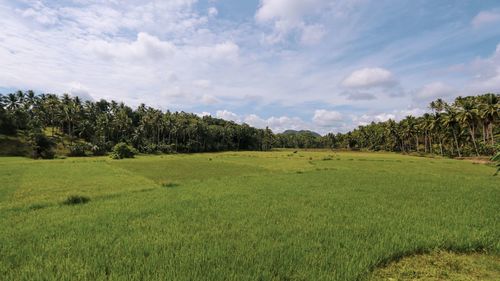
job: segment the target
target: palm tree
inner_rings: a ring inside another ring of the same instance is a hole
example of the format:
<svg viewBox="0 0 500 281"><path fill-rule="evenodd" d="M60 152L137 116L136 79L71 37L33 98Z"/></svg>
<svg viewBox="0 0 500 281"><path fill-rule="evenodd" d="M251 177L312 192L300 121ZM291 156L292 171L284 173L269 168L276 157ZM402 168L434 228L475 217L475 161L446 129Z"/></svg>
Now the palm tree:
<svg viewBox="0 0 500 281"><path fill-rule="evenodd" d="M481 97L481 103L479 106L479 114L482 120L484 120L485 124L483 128L485 128L485 142L489 137L491 141L491 145L495 144L493 129L494 131L494 124L497 123L500 118L500 104L499 100L500 100L499 96L491 93L487 93Z"/></svg>
<svg viewBox="0 0 500 281"><path fill-rule="evenodd" d="M479 154L475 137L475 131L476 125L478 118L478 111L473 102L469 97L464 99L459 99L457 100L460 110L458 113L458 119L463 125L468 127L469 131L474 147L477 157Z"/></svg>
<svg viewBox="0 0 500 281"><path fill-rule="evenodd" d="M442 120L444 127L448 130L452 132L453 137L459 157L462 157L459 145L457 138L457 132L456 132L459 127L458 115L456 111L453 107L448 106L446 107L446 111L447 112L442 115Z"/></svg>

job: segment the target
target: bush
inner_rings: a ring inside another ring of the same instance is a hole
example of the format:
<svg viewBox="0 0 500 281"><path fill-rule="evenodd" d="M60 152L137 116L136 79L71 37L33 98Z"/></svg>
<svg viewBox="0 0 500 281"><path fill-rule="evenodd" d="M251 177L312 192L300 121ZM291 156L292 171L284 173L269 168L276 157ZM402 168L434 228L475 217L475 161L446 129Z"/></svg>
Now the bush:
<svg viewBox="0 0 500 281"><path fill-rule="evenodd" d="M127 144L122 142L115 145L113 148L111 155L110 155L112 159L134 158L136 151L133 147Z"/></svg>
<svg viewBox="0 0 500 281"><path fill-rule="evenodd" d="M140 151L143 153L150 154L159 154L157 153L171 154L175 153L175 145L170 145L162 143L160 144L148 144L140 147Z"/></svg>
<svg viewBox="0 0 500 281"><path fill-rule="evenodd" d="M172 154L176 152L175 149L175 145L173 144L169 145L167 144L160 144L159 146L158 144L158 149L163 153L168 154Z"/></svg>
<svg viewBox="0 0 500 281"><path fill-rule="evenodd" d="M102 143L97 143L99 144L91 144L90 146L90 150L94 156L101 156L106 155L107 151L106 146L107 148L106 144Z"/></svg>
<svg viewBox="0 0 500 281"><path fill-rule="evenodd" d="M156 144L148 144L141 147L140 146L140 150L142 153L151 154L155 154L159 152L159 148L158 147Z"/></svg>
<svg viewBox="0 0 500 281"><path fill-rule="evenodd" d="M73 196L70 196L64 201L63 202L64 205L69 205L84 204L90 201L90 198L85 196L75 195L71 195Z"/></svg>
<svg viewBox="0 0 500 281"><path fill-rule="evenodd" d="M90 145L86 143L75 143L77 144L70 145L69 148L69 152L68 156L79 157L87 156L86 151L90 150Z"/></svg>
<svg viewBox="0 0 500 281"><path fill-rule="evenodd" d="M35 133L30 136L30 143L32 147L33 152L32 156L36 159L40 158L45 159L53 159L55 155L54 146L55 148L55 143L50 139L48 137L41 133Z"/></svg>

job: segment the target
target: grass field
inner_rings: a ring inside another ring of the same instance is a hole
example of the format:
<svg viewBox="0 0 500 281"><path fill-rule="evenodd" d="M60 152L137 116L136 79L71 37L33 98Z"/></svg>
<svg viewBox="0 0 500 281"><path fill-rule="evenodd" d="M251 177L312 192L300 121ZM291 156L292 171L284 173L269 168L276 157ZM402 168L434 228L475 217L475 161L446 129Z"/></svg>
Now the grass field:
<svg viewBox="0 0 500 281"><path fill-rule="evenodd" d="M160 156L141 156L135 159L117 161L106 158L72 158L57 160L37 161L20 158L0 158L0 280L367 280L375 268L405 256L442 250L457 252L485 252L494 257L500 256L500 177L492 177L494 168L465 161L422 158L384 153L353 153L276 151ZM87 204L67 205L61 203L70 195L86 196L91 199Z"/></svg>

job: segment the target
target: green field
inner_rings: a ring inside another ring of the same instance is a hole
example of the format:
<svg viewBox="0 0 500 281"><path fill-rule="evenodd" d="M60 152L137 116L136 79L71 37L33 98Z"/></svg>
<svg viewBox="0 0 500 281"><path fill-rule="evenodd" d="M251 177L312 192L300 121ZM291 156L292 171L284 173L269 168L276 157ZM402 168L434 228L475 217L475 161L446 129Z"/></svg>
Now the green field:
<svg viewBox="0 0 500 281"><path fill-rule="evenodd" d="M328 151L277 151L158 156L142 156L127 160L112 160L108 158L72 158L57 160L32 160L21 158L0 158L0 280L367 280L374 269L404 256L441 250L464 253L471 252L485 252L494 256L500 256L500 177L493 177L494 168L465 161L413 157L386 153L339 153ZM90 197L88 204L66 205L61 203L71 194Z"/></svg>

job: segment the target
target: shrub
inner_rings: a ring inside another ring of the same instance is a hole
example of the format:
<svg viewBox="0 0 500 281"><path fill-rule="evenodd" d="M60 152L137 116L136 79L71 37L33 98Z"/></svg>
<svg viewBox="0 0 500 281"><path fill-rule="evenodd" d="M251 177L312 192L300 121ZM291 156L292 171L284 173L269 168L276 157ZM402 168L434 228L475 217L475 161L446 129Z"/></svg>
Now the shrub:
<svg viewBox="0 0 500 281"><path fill-rule="evenodd" d="M75 143L77 144L70 145L69 148L69 152L68 156L79 157L87 156L86 151L90 150L90 145L86 143Z"/></svg>
<svg viewBox="0 0 500 281"><path fill-rule="evenodd" d="M90 150L94 156L102 156L106 154L107 153L106 144L102 143L97 143L99 144L94 144L90 145Z"/></svg>
<svg viewBox="0 0 500 281"><path fill-rule="evenodd" d="M111 154L111 158L115 159L134 158L136 151L133 147L127 144L122 142L123 143L119 143L114 146Z"/></svg>
<svg viewBox="0 0 500 281"><path fill-rule="evenodd" d="M48 137L41 133L35 133L30 136L30 143L32 147L33 152L32 156L36 159L40 158L45 159L53 159L55 155L54 146L55 148L55 143L50 139Z"/></svg>
<svg viewBox="0 0 500 281"><path fill-rule="evenodd" d="M151 154L155 154L159 152L159 148L158 147L156 144L148 144L141 147L140 146L140 150L142 153Z"/></svg>
<svg viewBox="0 0 500 281"><path fill-rule="evenodd" d="M63 202L64 205L69 205L84 204L89 202L90 200L90 198L85 196L75 195L71 195L73 196L70 196L64 201Z"/></svg>
<svg viewBox="0 0 500 281"><path fill-rule="evenodd" d="M173 144L159 144L157 149L163 153L167 154L171 154L175 153L175 145Z"/></svg>

